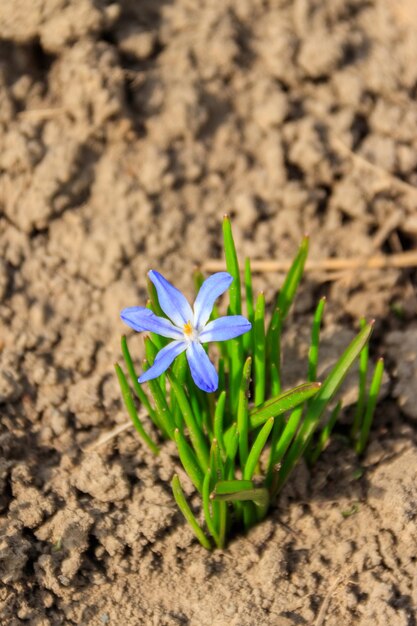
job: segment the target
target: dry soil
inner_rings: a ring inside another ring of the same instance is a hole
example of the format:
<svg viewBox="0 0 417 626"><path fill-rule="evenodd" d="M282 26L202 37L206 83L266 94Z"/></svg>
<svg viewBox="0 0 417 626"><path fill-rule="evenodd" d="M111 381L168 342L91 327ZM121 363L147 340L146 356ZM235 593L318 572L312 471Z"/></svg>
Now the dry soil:
<svg viewBox="0 0 417 626"><path fill-rule="evenodd" d="M169 443L155 460L130 429L96 448L94 444L105 433L125 422L112 362L120 358L121 307L145 303L146 270L156 267L191 298L193 266L221 256L221 217L230 212L240 254L259 259L291 259L304 232L310 232L312 259L396 253L414 248L417 238L417 19L414 0L93 0L0 0L0 624L111 626L416 626L417 386L416 272L412 269L308 274L291 320L286 343L304 354L303 329L319 296L328 295L325 331L330 338L327 359L334 360L363 316L377 318L371 357L386 356L387 379L366 455L360 461L337 436L311 474L301 465L269 518L246 537L237 537L225 551L208 554L199 546L173 503L168 483L179 463ZM259 273L254 284L270 298L283 276ZM141 339L131 337L132 351L141 354ZM198 501L184 478L188 493L198 512Z"/></svg>

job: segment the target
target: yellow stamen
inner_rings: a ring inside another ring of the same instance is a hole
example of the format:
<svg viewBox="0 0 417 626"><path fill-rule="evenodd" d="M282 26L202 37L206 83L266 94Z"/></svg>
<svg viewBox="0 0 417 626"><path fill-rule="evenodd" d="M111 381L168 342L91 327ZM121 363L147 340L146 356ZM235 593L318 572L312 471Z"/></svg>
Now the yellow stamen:
<svg viewBox="0 0 417 626"><path fill-rule="evenodd" d="M191 336L193 332L193 327L192 329L191 321L188 321L184 326L183 331L184 329L184 334L188 336Z"/></svg>

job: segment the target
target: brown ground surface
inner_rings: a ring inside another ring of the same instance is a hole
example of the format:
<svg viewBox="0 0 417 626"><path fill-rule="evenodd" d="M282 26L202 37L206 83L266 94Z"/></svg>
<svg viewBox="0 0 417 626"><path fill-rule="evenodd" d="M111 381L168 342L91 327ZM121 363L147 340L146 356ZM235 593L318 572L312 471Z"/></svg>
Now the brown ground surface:
<svg viewBox="0 0 417 626"><path fill-rule="evenodd" d="M220 255L221 215L230 210L240 254L258 258L291 258L305 230L312 235L312 259L412 250L417 240L417 19L414 0L200 0L4 0L0 1L0 320L0 621L1 625L264 626L416 626L417 597L416 543L417 491L416 400L417 371L416 274L411 270L342 273L326 282L321 275L308 275L293 317L298 329L310 318L314 301L321 293L329 296L325 331L336 340L355 330L360 314L378 318L371 353L386 355L388 374L384 399L380 404L360 479L356 457L336 438L311 475L301 466L269 519L246 537L235 538L227 551L208 554L198 545L173 504L168 482L178 464L169 443L155 461L130 430L92 451L88 446L125 419L112 367L119 354L120 308L144 302L145 272L154 266L191 296L191 270L195 264ZM270 297L282 278L267 274L256 277L256 285ZM131 338L135 350L140 351L140 340Z"/></svg>

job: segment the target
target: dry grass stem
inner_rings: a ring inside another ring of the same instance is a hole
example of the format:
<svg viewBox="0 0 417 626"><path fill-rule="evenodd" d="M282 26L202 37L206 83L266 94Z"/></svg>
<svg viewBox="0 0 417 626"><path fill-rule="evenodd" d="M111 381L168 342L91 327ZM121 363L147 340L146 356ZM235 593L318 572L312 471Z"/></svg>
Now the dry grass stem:
<svg viewBox="0 0 417 626"><path fill-rule="evenodd" d="M115 427L115 428L108 432L104 434L96 440L82 449L84 453L89 453L101 447L125 431L133 427L133 422L129 421Z"/></svg>
<svg viewBox="0 0 417 626"><path fill-rule="evenodd" d="M402 253L386 255L380 254L366 257L350 258L328 258L316 260L308 260L305 267L306 271L315 272L338 272L357 269L364 270L410 268L417 267L417 251L408 251ZM251 264L252 271L259 273L285 272L288 271L291 265L291 261L267 260L254 260ZM202 270L208 272L215 272L225 270L225 263L221 260L211 259L203 264Z"/></svg>

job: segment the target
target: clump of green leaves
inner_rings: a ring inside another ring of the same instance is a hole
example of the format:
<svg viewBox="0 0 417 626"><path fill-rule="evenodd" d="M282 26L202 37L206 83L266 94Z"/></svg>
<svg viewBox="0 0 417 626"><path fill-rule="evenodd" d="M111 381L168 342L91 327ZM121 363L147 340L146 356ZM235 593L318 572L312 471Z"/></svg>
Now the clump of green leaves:
<svg viewBox="0 0 417 626"><path fill-rule="evenodd" d="M120 366L115 366L125 405L138 434L156 455L160 449L147 432L138 415L137 404L141 404L162 436L175 441L181 463L201 498L205 526L200 525L186 500L177 474L172 481L173 496L201 544L208 549L214 547L223 548L233 532L238 529L248 529L265 518L271 505L302 457L313 465L327 444L342 407L340 401L333 408L333 400L348 371L359 357L359 399L352 428L352 440L358 453L362 453L366 444L382 378L383 362L378 361L368 394L366 388L368 365L368 344L373 324L362 321L360 332L348 346L324 381L317 382L320 330L326 299L320 300L314 315L308 357L306 382L294 388L281 390L281 339L282 331L304 271L309 242L305 237L275 300L272 312L267 322L263 292L254 300L250 262L247 258L241 275L230 222L226 215L223 224L224 246L227 270L234 279L229 291L228 315L241 315L244 311L253 328L242 336L218 344L220 355L218 362L219 386L215 393L204 393L194 383L187 367L185 353L180 355L169 370L157 379L147 381L148 393L140 383L124 336L122 340L123 356L136 399ZM144 369L151 366L158 351L166 344L166 340L152 333L145 338L146 359ZM149 306L155 314L163 316L154 287L149 283ZM198 291L204 278L197 271L194 283ZM212 320L219 315L214 307Z"/></svg>

